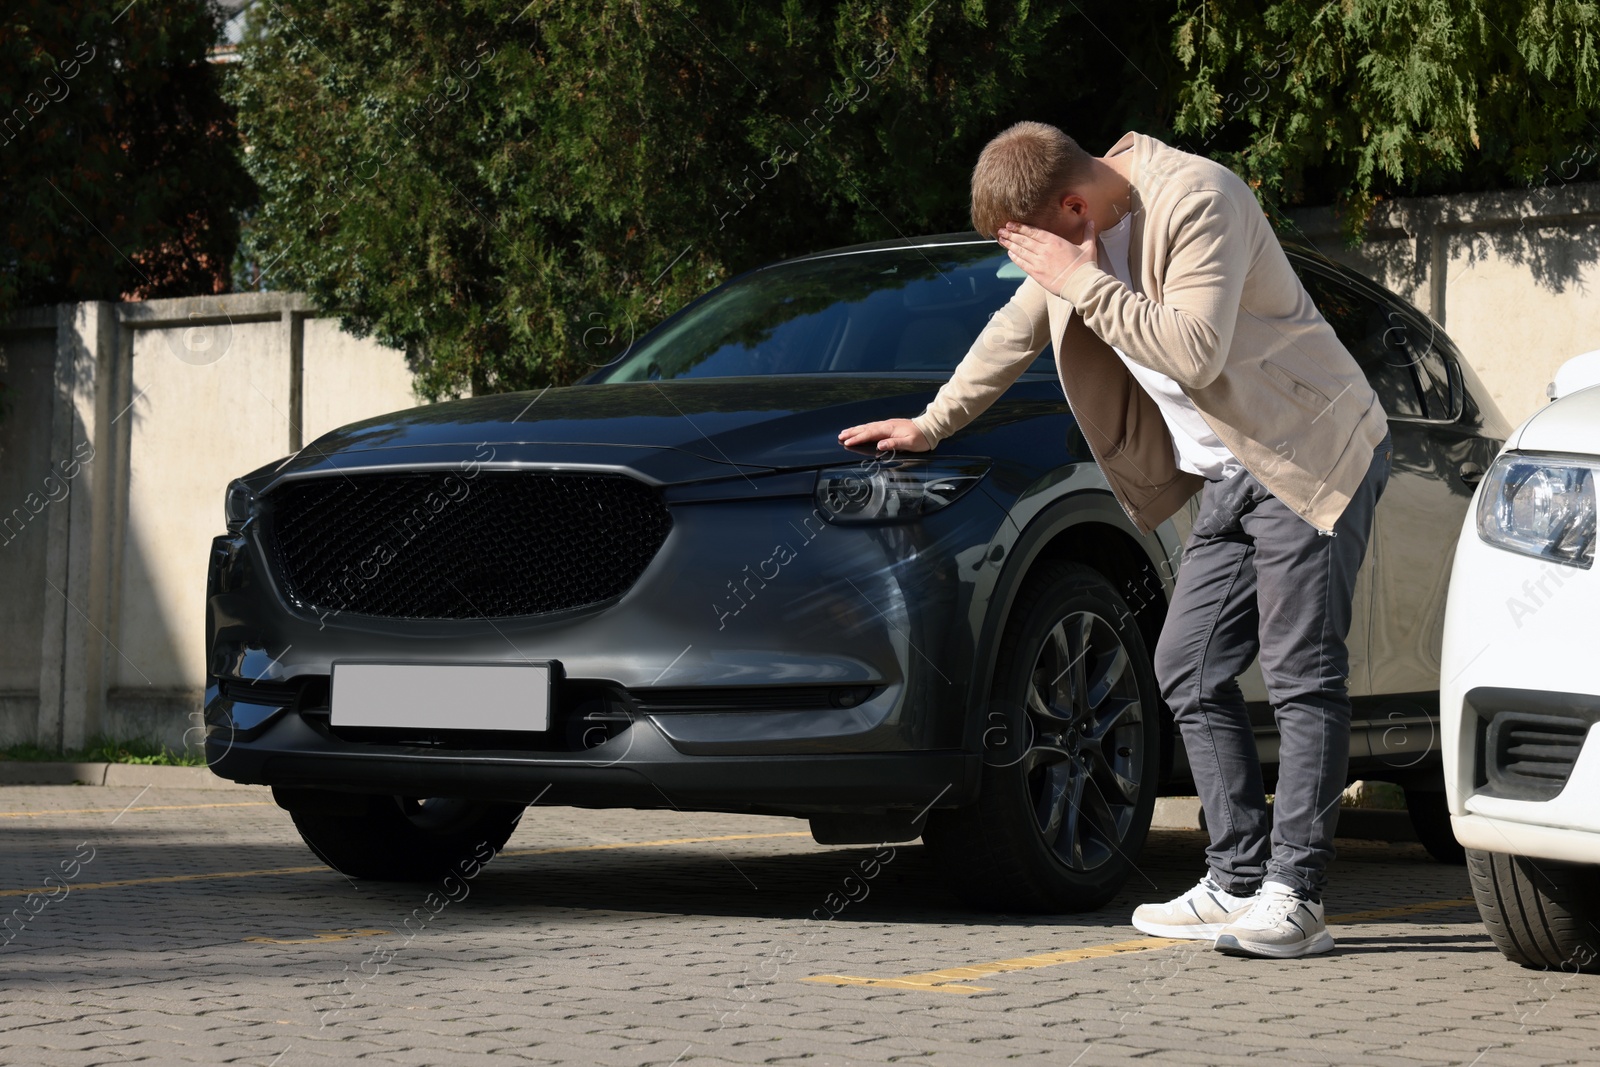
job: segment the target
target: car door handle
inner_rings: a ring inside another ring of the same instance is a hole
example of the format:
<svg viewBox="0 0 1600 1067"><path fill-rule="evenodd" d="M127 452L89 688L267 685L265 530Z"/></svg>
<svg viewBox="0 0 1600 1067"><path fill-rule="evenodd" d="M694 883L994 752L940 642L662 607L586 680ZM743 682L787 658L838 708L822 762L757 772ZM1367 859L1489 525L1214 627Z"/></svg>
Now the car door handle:
<svg viewBox="0 0 1600 1067"><path fill-rule="evenodd" d="M1484 469L1478 464L1468 461L1460 464L1458 471L1459 476L1464 483L1469 486L1476 486L1484 476Z"/></svg>

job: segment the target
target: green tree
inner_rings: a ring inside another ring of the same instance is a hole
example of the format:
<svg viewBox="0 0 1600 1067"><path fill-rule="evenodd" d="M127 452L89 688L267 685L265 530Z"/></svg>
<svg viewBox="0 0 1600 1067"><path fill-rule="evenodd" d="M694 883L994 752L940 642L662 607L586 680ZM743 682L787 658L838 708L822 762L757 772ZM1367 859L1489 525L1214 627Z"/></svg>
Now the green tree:
<svg viewBox="0 0 1600 1067"><path fill-rule="evenodd" d="M1384 197L1540 185L1574 180L1600 158L1600 5L1570 0L1351 0L1262 3L1257 0L1202 0L1175 13L1173 49L1185 72L1174 84L1173 125L1178 133L1254 182L1268 205L1333 202L1342 207L1348 236L1358 238L1375 203Z"/></svg>
<svg viewBox="0 0 1600 1067"><path fill-rule="evenodd" d="M1018 0L972 0L960 6L916 3L596 0L528 4L267 0L246 41L237 99L251 167L265 195L253 224L254 254L274 285L305 290L322 306L341 311L348 327L410 350L425 396L560 383L619 354L633 336L719 279L774 258L852 241L966 228L967 182L973 155L1001 122L1041 113L1109 143L1139 92L1127 93L1127 58L1066 25L1057 7ZM1110 23L1158 44L1164 27L1134 29Z"/></svg>
<svg viewBox="0 0 1600 1067"><path fill-rule="evenodd" d="M527 6L471 0L448 6L423 0L260 0L237 82L240 123L265 203L252 222L251 252L272 286L304 290L353 329L409 351L426 397L563 383L622 352L635 336L718 280L772 259L857 240L966 229L970 163L989 136L1021 117L1057 123L1095 152L1134 128L1225 161L1253 182L1271 212L1287 204L1338 202L1355 236L1378 197L1567 180L1600 155L1593 4L1536 0L1069 1L1064 6L1021 0L784 0L766 5L707 0L536 0Z"/></svg>
<svg viewBox="0 0 1600 1067"><path fill-rule="evenodd" d="M230 107L221 95L219 70L205 59L218 34L218 14L201 0L9 0L0 19L0 216L6 230L0 264L0 312L29 304L92 299L145 298L225 291L239 233L239 212L254 200L253 185L239 159Z"/></svg>

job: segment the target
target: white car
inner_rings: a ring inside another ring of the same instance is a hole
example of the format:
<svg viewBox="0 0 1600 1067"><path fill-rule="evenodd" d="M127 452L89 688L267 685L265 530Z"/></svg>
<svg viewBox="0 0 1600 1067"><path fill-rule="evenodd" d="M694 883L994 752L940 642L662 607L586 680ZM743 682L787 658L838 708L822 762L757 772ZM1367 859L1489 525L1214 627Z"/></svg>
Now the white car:
<svg viewBox="0 0 1600 1067"><path fill-rule="evenodd" d="M1459 540L1446 607L1441 674L1441 719L1447 801L1456 838L1466 848L1473 893L1489 935L1509 959L1531 967L1600 972L1600 573L1595 569L1597 484L1600 480L1600 351L1568 361L1550 387L1552 402L1518 427L1479 486Z"/></svg>

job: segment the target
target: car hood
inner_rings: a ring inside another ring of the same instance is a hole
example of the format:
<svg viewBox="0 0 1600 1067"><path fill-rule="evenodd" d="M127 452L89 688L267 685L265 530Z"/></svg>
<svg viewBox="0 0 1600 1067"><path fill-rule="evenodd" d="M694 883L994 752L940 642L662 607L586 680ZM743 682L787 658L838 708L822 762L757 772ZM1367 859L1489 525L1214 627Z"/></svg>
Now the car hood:
<svg viewBox="0 0 1600 1067"><path fill-rule="evenodd" d="M918 413L943 379L778 376L586 385L480 397L419 407L351 424L320 437L304 450L306 463L376 451L447 446L530 446L517 452L559 459L564 445L624 450L669 449L720 465L777 469L849 462L853 454L838 445L837 432L856 423Z"/></svg>
<svg viewBox="0 0 1600 1067"><path fill-rule="evenodd" d="M1580 389L1549 404L1527 420L1509 447L1530 451L1572 453L1587 455L1600 454L1600 385Z"/></svg>

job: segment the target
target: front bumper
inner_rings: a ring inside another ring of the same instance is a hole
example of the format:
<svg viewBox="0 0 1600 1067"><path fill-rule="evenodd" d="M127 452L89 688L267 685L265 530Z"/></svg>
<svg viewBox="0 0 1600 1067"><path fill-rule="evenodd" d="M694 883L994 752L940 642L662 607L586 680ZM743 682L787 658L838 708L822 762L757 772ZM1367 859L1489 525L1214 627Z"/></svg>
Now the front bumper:
<svg viewBox="0 0 1600 1067"><path fill-rule="evenodd" d="M973 492L917 523L868 527L834 526L818 519L810 494L781 490L785 483L756 481L745 500L705 490L667 496L674 524L662 548L633 587L617 601L545 617L420 621L305 613L287 602L257 530L214 541L207 607L209 644L208 755L218 774L242 782L429 796L532 797L548 786L556 802L600 806L679 806L734 811L877 811L959 803L974 795L978 755L962 751L978 633L1001 558L990 551L1006 522L1003 510L984 492ZM549 734L480 738L451 733L445 708L435 735L363 734L328 726L327 680L336 661L453 663L548 662L557 667L556 699ZM810 692L818 699L771 703L768 696ZM258 700L240 690L273 693Z"/></svg>
<svg viewBox="0 0 1600 1067"><path fill-rule="evenodd" d="M1452 829L1457 840L1464 847L1499 853L1505 853L1555 861L1581 864L1600 865L1600 835L1591 830L1564 828L1471 814L1451 816Z"/></svg>
<svg viewBox="0 0 1600 1067"><path fill-rule="evenodd" d="M650 720L636 721L601 744L580 753L542 753L462 748L442 750L414 746L349 742L332 735L316 718L290 713L279 717L249 743L231 743L225 733L213 732L207 743L207 758L216 773L239 782L372 793L462 797L593 807L665 808L787 814L908 810L955 806L976 794L981 756L962 752L903 752L699 757L680 752Z"/></svg>
<svg viewBox="0 0 1600 1067"><path fill-rule="evenodd" d="M1600 645L1600 573L1511 553L1482 542L1474 527L1474 512L1469 512L1458 546L1447 604L1441 679L1441 717L1447 797L1457 840L1466 847L1566 862L1600 863L1600 672L1593 654Z"/></svg>

